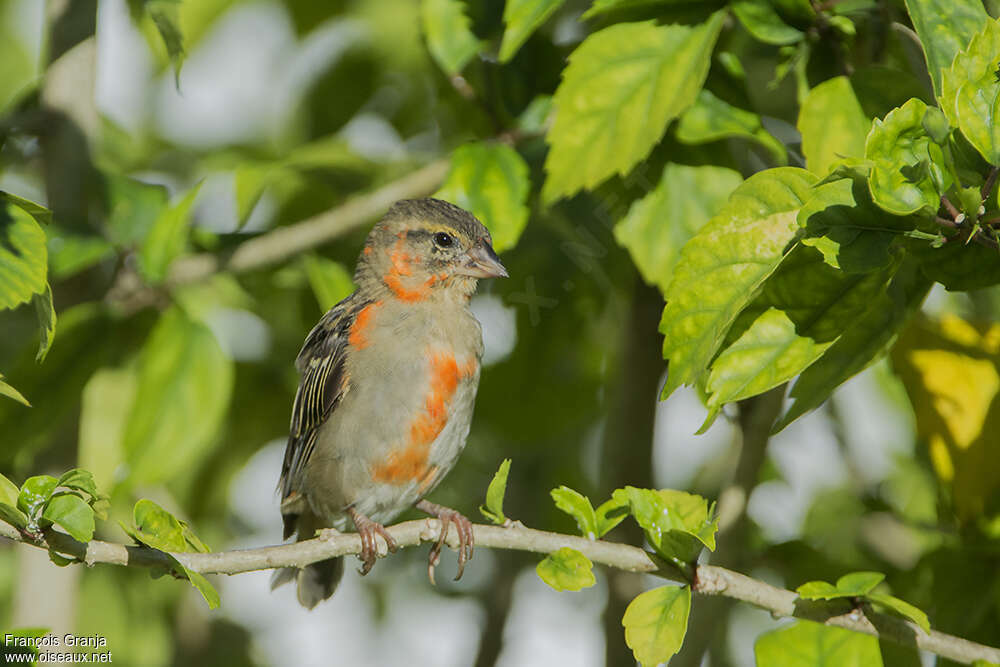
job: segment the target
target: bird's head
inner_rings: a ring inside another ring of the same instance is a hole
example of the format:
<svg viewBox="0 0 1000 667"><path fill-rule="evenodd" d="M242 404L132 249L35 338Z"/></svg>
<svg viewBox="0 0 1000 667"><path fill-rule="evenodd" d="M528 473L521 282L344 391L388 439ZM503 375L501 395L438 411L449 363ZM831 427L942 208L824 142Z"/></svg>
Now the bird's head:
<svg viewBox="0 0 1000 667"><path fill-rule="evenodd" d="M355 280L360 285L389 292L393 296L404 301L415 302L439 298L466 298L473 293L479 278L504 277L508 275L493 249L491 236L485 226L468 212L445 201L434 199L419 199L398 201L371 231L359 259Z"/></svg>

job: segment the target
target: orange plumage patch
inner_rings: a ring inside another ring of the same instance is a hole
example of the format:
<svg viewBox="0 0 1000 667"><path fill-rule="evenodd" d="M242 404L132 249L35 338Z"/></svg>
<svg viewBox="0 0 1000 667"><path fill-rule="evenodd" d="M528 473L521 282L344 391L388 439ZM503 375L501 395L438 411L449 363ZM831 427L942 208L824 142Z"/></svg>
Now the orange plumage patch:
<svg viewBox="0 0 1000 667"><path fill-rule="evenodd" d="M380 301L366 305L359 313L349 329L348 342L351 346L357 349L362 349L366 347L370 344L369 335L369 330L372 325L376 308L381 305Z"/></svg>
<svg viewBox="0 0 1000 667"><path fill-rule="evenodd" d="M402 484L426 478L429 472L428 459L431 444L437 439L447 423L449 405L461 379L471 376L475 372L476 361L472 360L460 366L453 356L448 354L434 354L430 360L430 385L423 410L411 423L407 442L401 449L392 453L384 463L375 467L371 473L375 481L397 484Z"/></svg>
<svg viewBox="0 0 1000 667"><path fill-rule="evenodd" d="M420 284L413 288L409 288L404 285L402 279L396 273L390 273L382 280L385 284L399 300L407 303L414 303L419 302L427 298L430 294L430 285L427 283Z"/></svg>
<svg viewBox="0 0 1000 667"><path fill-rule="evenodd" d="M404 302L411 303L422 301L430 295L430 288L434 282L433 278L425 282L414 286L406 284L404 278L412 275L412 263L415 258L403 250L404 237L400 235L400 240L388 251L390 263L390 268L388 272L383 278L383 282L398 299Z"/></svg>

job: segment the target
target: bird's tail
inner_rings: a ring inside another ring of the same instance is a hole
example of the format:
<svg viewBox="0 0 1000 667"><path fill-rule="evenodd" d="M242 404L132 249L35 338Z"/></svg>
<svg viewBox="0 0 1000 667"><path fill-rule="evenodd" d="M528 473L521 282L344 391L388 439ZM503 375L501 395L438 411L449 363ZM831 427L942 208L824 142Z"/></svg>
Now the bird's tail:
<svg viewBox="0 0 1000 667"><path fill-rule="evenodd" d="M291 581L297 581L297 595L299 603L307 609L312 609L320 602L332 596L342 578L344 571L343 556L312 563L304 568L282 568L275 571L271 579L271 590ZM298 542L314 537L317 526L311 514L306 513L294 519Z"/></svg>

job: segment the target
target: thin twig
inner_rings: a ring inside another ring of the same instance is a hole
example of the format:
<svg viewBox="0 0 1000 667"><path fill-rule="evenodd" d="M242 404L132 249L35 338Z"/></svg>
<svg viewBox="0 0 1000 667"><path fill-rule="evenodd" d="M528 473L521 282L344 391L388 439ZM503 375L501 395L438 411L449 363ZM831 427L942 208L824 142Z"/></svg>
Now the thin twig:
<svg viewBox="0 0 1000 667"><path fill-rule="evenodd" d="M843 610L835 605L807 603L794 593L724 568L698 564L692 579L692 590L703 595L717 595L743 601L769 611L775 616L797 617L887 639L908 646L913 646L959 662L970 663L978 659L1000 663L1000 650L937 631L925 633L913 623L868 609ZM475 524L475 546L547 554L564 547L576 549L594 562L618 569L653 574L676 580L679 576L676 570L657 556L635 546L536 530L517 525L504 527ZM328 558L361 553L361 541L357 534L350 533L323 539L319 538L291 544L225 552L170 554L189 569L204 574L232 574L284 567L302 567ZM126 545L95 540L88 543L80 543L67 535L50 530L37 542L24 537L12 526L0 521L0 536L41 548L47 548L91 565L98 563L148 567L171 567L166 554L146 547ZM436 541L441 527L437 518L405 522L389 527L388 531L400 547ZM458 546L458 530L451 524L447 542L453 549Z"/></svg>
<svg viewBox="0 0 1000 667"><path fill-rule="evenodd" d="M960 223L964 217L964 216L945 195L942 195L940 199L942 206L947 210L949 214L955 222Z"/></svg>
<svg viewBox="0 0 1000 667"><path fill-rule="evenodd" d="M984 204L992 193L992 191L997 181L998 174L1000 174L1000 168L993 166L990 171L984 184L981 189L981 198Z"/></svg>

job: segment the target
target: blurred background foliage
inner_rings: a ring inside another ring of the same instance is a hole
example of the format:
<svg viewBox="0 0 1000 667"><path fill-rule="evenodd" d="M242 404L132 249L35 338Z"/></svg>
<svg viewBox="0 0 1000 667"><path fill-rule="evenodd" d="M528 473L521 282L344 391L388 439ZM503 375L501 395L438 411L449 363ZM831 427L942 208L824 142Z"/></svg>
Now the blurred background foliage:
<svg viewBox="0 0 1000 667"><path fill-rule="evenodd" d="M696 392L683 389L657 404L666 368L657 326L678 250L745 177L768 167L836 162L836 150L800 145L801 114L823 122L823 100L806 96L819 83L845 73L866 118L881 116L911 97L934 100L926 65L901 0L733 1L730 14L707 17L724 2L447 0L0 0L0 189L49 207L44 255L58 322L48 355L38 354L38 317L30 304L0 312L0 372L32 405L0 400L0 472L19 483L31 475L83 466L112 498L111 519L128 518L135 498L149 497L187 520L215 550L276 543L280 535L275 487L297 378L292 362L306 333L325 309L350 292L353 262L376 211L290 256L240 263L242 243L325 213L419 171L426 176L407 195L439 195L476 211L490 224L511 278L483 285L472 306L484 325L488 353L468 449L433 499L473 515L500 460L513 458L505 512L532 527L572 533L572 520L554 508L547 491L564 483L600 501L621 485L685 488L720 500L724 518L716 562L788 587L864 569L886 572L893 592L923 607L938 629L987 643L1000 643L1000 454L996 408L1000 301L994 288L964 293L935 289L890 356L838 390L831 400L772 439L767 433L782 400L773 392L736 403L702 436L691 436L705 416ZM364 580L352 575L334 599L310 615L297 607L287 589L270 595L264 573L219 580L223 608L210 614L190 587L150 579L147 572L108 567L56 569L41 552L0 545L0 628L36 626L106 636L117 663L129 665L405 664L634 664L620 628L624 607L647 583L635 574L598 572L598 587L574 594L549 591L533 577L534 556L479 550L464 580L431 589L422 574L423 550L411 549L385 560ZM588 161L562 166L583 190L568 200L542 190L550 105L568 57L590 33L647 19L721 30L698 102L626 176L594 178ZM767 614L722 600L696 600L687 642L673 665L752 665L754 638L775 625ZM624 523L608 537L640 545L640 530ZM126 541L114 520L98 525L99 538ZM885 653L886 664L914 664L915 654Z"/></svg>

